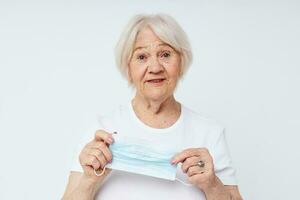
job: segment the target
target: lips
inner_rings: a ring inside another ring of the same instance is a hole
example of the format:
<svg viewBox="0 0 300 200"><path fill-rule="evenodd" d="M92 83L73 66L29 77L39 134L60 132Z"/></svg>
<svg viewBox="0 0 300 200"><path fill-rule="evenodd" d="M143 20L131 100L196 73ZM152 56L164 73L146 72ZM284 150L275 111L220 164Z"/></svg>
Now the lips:
<svg viewBox="0 0 300 200"><path fill-rule="evenodd" d="M147 82L154 83L159 83L164 81L166 79L163 78L161 79L152 79L147 81Z"/></svg>
<svg viewBox="0 0 300 200"><path fill-rule="evenodd" d="M165 82L166 79L164 78L157 78L153 79L150 79L146 81L146 82L152 86L157 87L163 86Z"/></svg>

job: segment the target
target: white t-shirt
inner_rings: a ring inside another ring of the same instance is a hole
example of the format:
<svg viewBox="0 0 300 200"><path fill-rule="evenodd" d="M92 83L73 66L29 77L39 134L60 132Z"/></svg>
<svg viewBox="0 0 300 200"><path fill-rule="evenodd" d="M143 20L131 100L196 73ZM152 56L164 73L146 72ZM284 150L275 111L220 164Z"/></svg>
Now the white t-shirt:
<svg viewBox="0 0 300 200"><path fill-rule="evenodd" d="M136 115L130 103L126 105L118 107L115 111L106 116L99 118L94 126L87 132L79 143L74 159L71 171L76 171L83 172L82 168L78 160L78 156L84 145L93 139L96 130L101 129L111 133L117 130L117 134L126 134L126 136L135 137L152 141L154 145L179 145L180 149L204 147L208 149L213 159L215 171L217 175L224 185L237 185L235 173L229 153L225 138L224 128L217 123L216 121L203 116L193 111L182 105L181 114L179 118L171 127L160 129L150 127L143 123ZM197 200L205 200L205 196L203 192L194 186L187 186L178 181L171 181L158 178L121 171L116 170L112 170L103 183L95 199L113 200L117 200L121 199L126 200L172 200L176 199ZM181 165L178 164L176 178L188 183L187 175L182 172Z"/></svg>

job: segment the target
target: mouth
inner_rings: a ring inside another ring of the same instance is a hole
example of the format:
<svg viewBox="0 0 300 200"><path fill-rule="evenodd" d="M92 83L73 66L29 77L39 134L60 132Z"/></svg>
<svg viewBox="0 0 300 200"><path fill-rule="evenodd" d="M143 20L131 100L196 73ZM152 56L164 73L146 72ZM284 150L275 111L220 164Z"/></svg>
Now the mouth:
<svg viewBox="0 0 300 200"><path fill-rule="evenodd" d="M163 84L166 79L164 78L159 78L157 79L151 79L146 81L146 82L156 86L159 86Z"/></svg>
<svg viewBox="0 0 300 200"><path fill-rule="evenodd" d="M166 79L163 78L161 79L153 79L146 81L149 82L154 83L158 83L164 81Z"/></svg>

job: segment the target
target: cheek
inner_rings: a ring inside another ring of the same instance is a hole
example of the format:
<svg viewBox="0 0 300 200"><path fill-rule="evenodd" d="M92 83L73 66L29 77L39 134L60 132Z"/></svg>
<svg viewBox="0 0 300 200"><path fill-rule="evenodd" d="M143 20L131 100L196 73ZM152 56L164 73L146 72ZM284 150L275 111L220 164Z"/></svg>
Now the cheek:
<svg viewBox="0 0 300 200"><path fill-rule="evenodd" d="M171 71L172 77L173 77L177 79L178 78L180 74L180 70L179 66L174 66Z"/></svg>
<svg viewBox="0 0 300 200"><path fill-rule="evenodd" d="M180 75L180 66L177 64L172 65L168 66L167 70L169 78L175 81L177 81Z"/></svg>
<svg viewBox="0 0 300 200"><path fill-rule="evenodd" d="M181 58L177 57L175 58L167 64L167 68L166 68L169 75L169 78L174 79L178 79L180 75L181 70L180 67L180 59Z"/></svg>
<svg viewBox="0 0 300 200"><path fill-rule="evenodd" d="M130 70L129 72L133 82L136 83L141 82L139 81L143 80L146 69L146 67L139 65L140 66L132 65L129 69Z"/></svg>

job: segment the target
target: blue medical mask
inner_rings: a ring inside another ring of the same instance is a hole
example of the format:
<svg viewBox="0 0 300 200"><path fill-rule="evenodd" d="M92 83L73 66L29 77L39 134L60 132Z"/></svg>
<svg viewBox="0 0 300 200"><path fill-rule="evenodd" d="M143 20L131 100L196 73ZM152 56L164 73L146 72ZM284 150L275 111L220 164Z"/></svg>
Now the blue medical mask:
<svg viewBox="0 0 300 200"><path fill-rule="evenodd" d="M130 172L145 175L171 180L175 180L177 167L170 162L172 158L177 152L173 149L166 149L154 147L152 143L148 141L136 138L120 137L118 135L114 135L115 142L109 146L109 148L113 154L113 158L112 163L105 166L108 168Z"/></svg>
<svg viewBox="0 0 300 200"><path fill-rule="evenodd" d="M156 143L151 142L144 139L132 138L116 135L114 135L114 143L109 146L109 148L113 154L113 158L112 163L107 164L105 168L109 168L144 175L165 179L174 181L176 179L186 185L190 185L176 178L177 165L172 165L171 160L178 151L178 150L171 147L158 147Z"/></svg>

